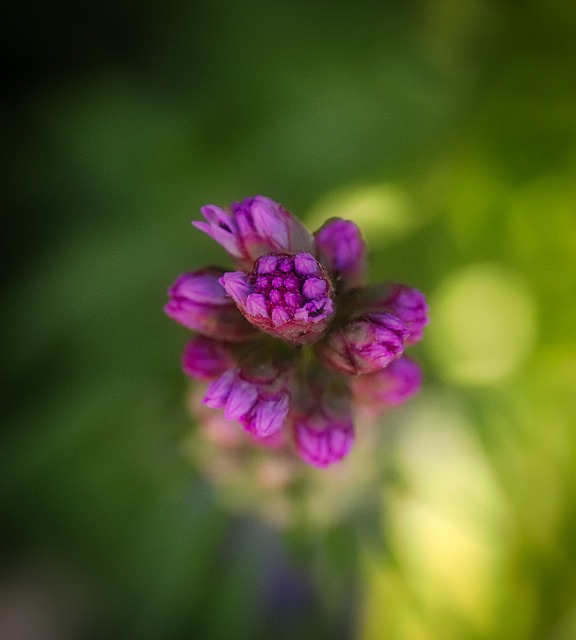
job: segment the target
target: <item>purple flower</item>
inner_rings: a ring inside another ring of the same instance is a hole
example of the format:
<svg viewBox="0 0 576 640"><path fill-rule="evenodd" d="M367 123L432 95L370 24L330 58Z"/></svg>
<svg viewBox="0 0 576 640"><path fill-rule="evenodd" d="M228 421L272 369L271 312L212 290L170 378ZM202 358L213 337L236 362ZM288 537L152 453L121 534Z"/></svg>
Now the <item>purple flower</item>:
<svg viewBox="0 0 576 640"><path fill-rule="evenodd" d="M224 373L208 387L204 402L212 408L224 408L224 416L229 420L239 420L246 430L257 438L263 438L271 435L282 428L289 411L290 395L288 390L289 376L281 368L271 365L260 365L254 368L233 368Z"/></svg>
<svg viewBox="0 0 576 640"><path fill-rule="evenodd" d="M339 461L349 453L352 447L354 439L354 429L352 415L351 396L346 388L333 388L320 382L310 381L300 393L300 398L296 401L292 416L292 426L296 448L300 456L307 462L318 467L324 467Z"/></svg>
<svg viewBox="0 0 576 640"><path fill-rule="evenodd" d="M428 308L424 294L415 288L395 283L382 283L363 288L349 293L356 307L366 310L387 310L398 316L405 323L408 334L406 340L407 345L414 344L422 339L424 327L428 324Z"/></svg>
<svg viewBox="0 0 576 640"><path fill-rule="evenodd" d="M207 336L231 342L242 342L254 334L254 330L246 320L239 315L235 306L220 283L224 271L217 268L208 267L204 269L179 276L168 292L169 300L164 309L167 315L186 327L193 330L198 331Z"/></svg>
<svg viewBox="0 0 576 640"><path fill-rule="evenodd" d="M214 205L206 205L200 210L208 222L193 222L194 226L206 233L224 247L240 266L250 268L258 257L274 251L312 251L314 246L312 237L298 219L277 203L263 196L255 196L232 204L230 213Z"/></svg>
<svg viewBox="0 0 576 640"><path fill-rule="evenodd" d="M227 273L221 278L221 282L226 291L249 322L262 331L297 345L307 344L317 340L327 331L334 309L334 292L330 277L320 263L309 253L301 252L296 254L278 253L270 253L258 258L250 274L240 271Z"/></svg>
<svg viewBox="0 0 576 640"><path fill-rule="evenodd" d="M363 280L366 268L366 246L359 229L353 222L334 218L325 223L314 235L320 260L328 267L335 277L341 280L342 284L346 287L354 286L360 284Z"/></svg>
<svg viewBox="0 0 576 640"><path fill-rule="evenodd" d="M235 272L213 267L181 275L170 289L165 311L172 318L197 333L187 345L183 357L183 371L194 379L210 381L203 401L207 407L223 410L224 420L240 422L246 437L263 446L291 446L304 461L321 468L339 461L349 453L354 439L353 407L386 408L400 404L416 393L422 383L419 365L404 357L404 349L420 340L428 318L425 297L417 290L399 283L362 286L366 268L366 245L356 224L333 217L312 236L295 216L268 198L257 196L233 204L228 211L210 204L201 209L206 221L193 223L224 247L238 267ZM203 410L197 413L206 421Z"/></svg>
<svg viewBox="0 0 576 640"><path fill-rule="evenodd" d="M366 374L381 370L402 354L408 333L406 325L394 314L387 312L372 312L352 320L333 330L316 348L316 354L322 362L334 370L351 375Z"/></svg>

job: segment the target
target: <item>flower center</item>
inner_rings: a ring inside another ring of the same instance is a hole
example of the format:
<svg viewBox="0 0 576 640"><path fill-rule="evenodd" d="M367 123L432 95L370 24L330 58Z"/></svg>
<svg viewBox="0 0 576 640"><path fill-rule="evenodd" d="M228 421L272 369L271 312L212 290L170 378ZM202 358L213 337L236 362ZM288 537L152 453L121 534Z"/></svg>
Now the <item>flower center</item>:
<svg viewBox="0 0 576 640"><path fill-rule="evenodd" d="M270 315L276 309L286 313L290 318L294 318L294 313L309 302L319 301L330 295L330 284L323 272L322 267L311 254L303 252L295 255L278 253L266 254L258 259L250 276L251 282L255 293L263 295ZM313 312L316 305L311 305L309 310Z"/></svg>

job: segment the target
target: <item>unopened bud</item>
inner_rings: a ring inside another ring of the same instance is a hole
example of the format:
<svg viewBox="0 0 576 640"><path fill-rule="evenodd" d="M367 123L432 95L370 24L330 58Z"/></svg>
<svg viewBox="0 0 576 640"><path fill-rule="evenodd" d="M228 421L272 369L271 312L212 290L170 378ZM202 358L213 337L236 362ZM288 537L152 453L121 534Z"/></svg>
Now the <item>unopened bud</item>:
<svg viewBox="0 0 576 640"><path fill-rule="evenodd" d="M366 246L359 229L355 223L338 218L329 220L314 234L318 253L320 260L341 283L346 288L359 285L363 280L366 268Z"/></svg>
<svg viewBox="0 0 576 640"><path fill-rule="evenodd" d="M345 391L338 393L320 385L314 385L308 392L304 391L292 418L295 446L300 456L308 463L318 467L325 467L340 460L350 452L354 439L354 429L351 412L351 404L349 394Z"/></svg>
<svg viewBox="0 0 576 640"><path fill-rule="evenodd" d="M329 277L323 268L311 254L303 252L296 254L274 253L265 255L259 258L250 274L239 271L224 274L221 280L223 286L248 321L262 331L296 345L308 344L317 341L326 331L331 321L334 310L334 291Z"/></svg>
<svg viewBox="0 0 576 640"><path fill-rule="evenodd" d="M407 333L406 326L396 315L386 312L373 312L348 322L339 327L334 328L325 339L318 343L315 348L317 355L322 362L334 370L351 375L371 373L384 368L402 354Z"/></svg>
<svg viewBox="0 0 576 640"><path fill-rule="evenodd" d="M369 286L353 294L356 298L355 303L357 307L368 310L386 310L392 312L402 320L406 326L407 331L406 344L411 345L422 339L424 327L428 324L428 306L424 294L416 288L394 283L383 283Z"/></svg>
<svg viewBox="0 0 576 640"><path fill-rule="evenodd" d="M284 252L313 251L313 238L300 221L291 213L279 204L264 196L255 196L232 204L230 213L214 205L204 206L201 210L207 222L196 221L192 224L209 235L226 249L241 267L251 269L255 260L264 254L276 251Z"/></svg>
<svg viewBox="0 0 576 640"><path fill-rule="evenodd" d="M184 274L177 278L173 286L168 290L169 300L164 309L165 313L173 319L188 328L199 332L207 336L230 342L241 342L254 335L254 329L239 312L228 296L219 281L224 270L209 267L205 269Z"/></svg>
<svg viewBox="0 0 576 640"><path fill-rule="evenodd" d="M228 370L208 387L204 401L206 405L215 408L224 408L224 417L229 420L238 420L248 432L258 439L270 436L281 429L289 412L290 394L288 388L288 376L285 371L272 365L261 365L255 368L239 368Z"/></svg>

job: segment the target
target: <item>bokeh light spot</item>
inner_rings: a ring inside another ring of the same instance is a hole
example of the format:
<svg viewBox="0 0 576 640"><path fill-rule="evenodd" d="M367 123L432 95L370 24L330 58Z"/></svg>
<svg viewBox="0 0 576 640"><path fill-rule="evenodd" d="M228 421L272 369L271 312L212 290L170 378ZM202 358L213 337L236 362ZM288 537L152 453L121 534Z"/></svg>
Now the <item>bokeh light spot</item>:
<svg viewBox="0 0 576 640"><path fill-rule="evenodd" d="M403 235L414 227L418 222L417 217L407 197L402 190L391 184L351 186L333 191L320 200L310 213L308 224L311 229L318 228L327 218L338 217L354 221L362 230L363 234L366 238L377 236L380 241L391 241Z"/></svg>
<svg viewBox="0 0 576 640"><path fill-rule="evenodd" d="M428 336L428 346L442 374L452 381L465 384L490 384L503 379L514 372L532 348L535 339L536 325L535 304L531 293L521 277L502 266L487 264L480 264L471 266L445 279L431 300L431 323Z"/></svg>

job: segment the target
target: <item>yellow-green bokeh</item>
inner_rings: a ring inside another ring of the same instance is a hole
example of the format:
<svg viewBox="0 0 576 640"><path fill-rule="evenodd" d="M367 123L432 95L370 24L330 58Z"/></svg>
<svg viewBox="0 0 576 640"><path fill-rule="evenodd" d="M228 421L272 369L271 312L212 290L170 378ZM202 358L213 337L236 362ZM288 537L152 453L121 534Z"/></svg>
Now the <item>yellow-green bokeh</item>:
<svg viewBox="0 0 576 640"><path fill-rule="evenodd" d="M492 384L508 377L522 365L534 347L536 336L536 305L528 286L523 278L502 266L494 264L474 264L447 276L431 296L431 311L434 321L428 333L427 345L441 373L451 382L467 384Z"/></svg>

